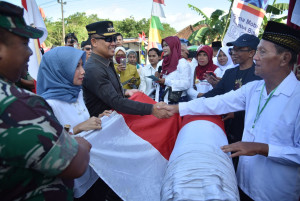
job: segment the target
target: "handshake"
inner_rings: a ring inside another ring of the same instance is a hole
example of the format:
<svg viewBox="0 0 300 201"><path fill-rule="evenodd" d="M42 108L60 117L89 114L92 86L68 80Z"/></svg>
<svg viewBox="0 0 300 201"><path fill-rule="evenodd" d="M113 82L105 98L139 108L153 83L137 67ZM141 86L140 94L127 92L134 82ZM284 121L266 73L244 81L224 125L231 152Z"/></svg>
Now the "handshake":
<svg viewBox="0 0 300 201"><path fill-rule="evenodd" d="M177 105L169 105L163 102L159 102L154 105L153 104L152 115L153 115L158 118L162 119L165 118L169 118L175 114L175 113L179 113L179 106Z"/></svg>

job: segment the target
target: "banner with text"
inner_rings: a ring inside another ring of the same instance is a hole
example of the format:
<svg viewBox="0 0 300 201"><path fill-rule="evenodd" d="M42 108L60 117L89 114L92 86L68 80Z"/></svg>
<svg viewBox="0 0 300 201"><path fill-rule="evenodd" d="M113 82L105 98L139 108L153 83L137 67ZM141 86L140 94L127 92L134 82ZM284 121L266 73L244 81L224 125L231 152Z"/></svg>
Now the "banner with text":
<svg viewBox="0 0 300 201"><path fill-rule="evenodd" d="M265 14L265 10L262 8L257 7L249 3L242 1L238 0L234 0L234 2L232 8L230 25L229 26L225 36L222 42L225 47L227 42L235 41L241 35L246 33L258 36L260 26L261 26Z"/></svg>

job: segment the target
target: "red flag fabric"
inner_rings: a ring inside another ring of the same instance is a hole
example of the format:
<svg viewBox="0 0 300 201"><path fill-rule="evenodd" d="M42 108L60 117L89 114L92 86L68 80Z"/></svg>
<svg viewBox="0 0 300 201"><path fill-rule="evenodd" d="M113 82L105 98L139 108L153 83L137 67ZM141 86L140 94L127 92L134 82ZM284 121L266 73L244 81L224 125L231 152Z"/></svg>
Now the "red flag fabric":
<svg viewBox="0 0 300 201"><path fill-rule="evenodd" d="M164 0L153 0L153 2L160 3L160 4L164 4Z"/></svg>

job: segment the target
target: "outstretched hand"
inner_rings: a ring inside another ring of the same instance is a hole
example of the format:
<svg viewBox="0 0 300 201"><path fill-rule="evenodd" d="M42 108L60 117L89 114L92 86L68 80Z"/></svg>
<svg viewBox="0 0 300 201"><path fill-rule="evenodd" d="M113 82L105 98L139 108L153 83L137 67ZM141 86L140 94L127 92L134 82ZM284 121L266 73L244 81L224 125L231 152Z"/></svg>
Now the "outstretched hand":
<svg viewBox="0 0 300 201"><path fill-rule="evenodd" d="M243 155L247 156L251 156L259 154L260 155L268 156L269 148L268 144L252 142L238 142L234 143L227 145L221 147L222 151L226 153L229 152L236 152L232 154L231 155L232 158L235 157Z"/></svg>
<svg viewBox="0 0 300 201"><path fill-rule="evenodd" d="M163 102L158 102L160 103L157 103L154 105L153 106L152 114L156 117L161 119L166 118L171 118L169 117L173 116L174 113L167 111L169 110L164 109L164 108L167 104Z"/></svg>
<svg viewBox="0 0 300 201"><path fill-rule="evenodd" d="M160 105L159 108L159 109L163 109L168 111L169 112L173 114L178 113L179 113L179 106L178 105L174 105L162 104L164 105Z"/></svg>

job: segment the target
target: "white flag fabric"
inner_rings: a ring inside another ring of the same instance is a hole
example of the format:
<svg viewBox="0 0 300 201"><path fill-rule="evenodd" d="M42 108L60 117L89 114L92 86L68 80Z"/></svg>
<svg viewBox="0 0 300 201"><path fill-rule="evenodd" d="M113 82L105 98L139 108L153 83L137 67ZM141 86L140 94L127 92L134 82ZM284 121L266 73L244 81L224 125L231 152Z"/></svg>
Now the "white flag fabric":
<svg viewBox="0 0 300 201"><path fill-rule="evenodd" d="M166 18L165 14L164 13L163 8L161 3L153 2L152 7L152 16L154 16Z"/></svg>
<svg viewBox="0 0 300 201"><path fill-rule="evenodd" d="M265 10L261 8L259 8L253 5L240 0L234 0L233 6L232 7L231 18L229 26L225 36L222 42L224 47L229 42L235 41L238 37L245 33L250 34L257 36L258 36L259 32L259 29L262 23L264 15L265 15Z"/></svg>
<svg viewBox="0 0 300 201"><path fill-rule="evenodd" d="M43 36L39 39L30 39L29 44L29 46L33 52L33 54L30 58L28 65L29 65L28 70L29 74L36 80L37 78L38 69L41 59L42 54L41 53L39 47L39 43L42 44L46 39L48 35L48 33L42 17L40 13L39 9L35 1L36 0L22 0L22 4L25 9L24 10L24 18L27 25L32 26L41 30L45 32L44 33Z"/></svg>
<svg viewBox="0 0 300 201"><path fill-rule="evenodd" d="M181 129L178 135L176 143L170 158L164 178L161 193L161 201L176 201L183 200L196 201L200 200L204 201L215 200L224 201L228 200L235 201L239 201L239 196L234 168L230 157L221 150L220 147L228 144L224 131L214 123L206 120L196 120L188 123Z"/></svg>
<svg viewBox="0 0 300 201"><path fill-rule="evenodd" d="M145 140L141 138L130 130L125 121L123 116L115 112L109 117L105 117L102 124L103 126L101 132L94 132L84 137L93 145L90 154L90 165L99 176L124 200L133 201L149 200L150 201L160 200L160 190L163 176L168 160L163 157L158 150Z"/></svg>
<svg viewBox="0 0 300 201"><path fill-rule="evenodd" d="M160 200L160 191L163 177L169 157L173 149L179 130L180 122L178 122L180 118L179 115L175 115L169 119L158 119L151 115L146 115L142 116L136 115L120 114L114 112L108 117L102 117L102 129L99 131L87 132L79 134L89 141L93 145L90 154L90 166L93 169L88 169L85 175L81 177L76 186L80 186L75 191L75 197L79 197L87 191L99 176L125 201L153 201ZM152 104L156 102L142 93L135 93L130 99L142 102L146 102Z"/></svg>

